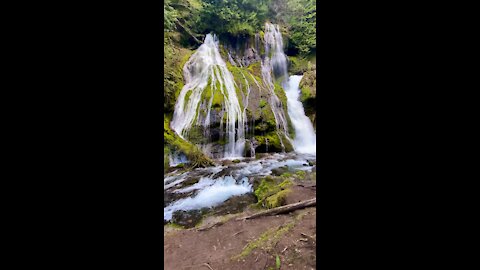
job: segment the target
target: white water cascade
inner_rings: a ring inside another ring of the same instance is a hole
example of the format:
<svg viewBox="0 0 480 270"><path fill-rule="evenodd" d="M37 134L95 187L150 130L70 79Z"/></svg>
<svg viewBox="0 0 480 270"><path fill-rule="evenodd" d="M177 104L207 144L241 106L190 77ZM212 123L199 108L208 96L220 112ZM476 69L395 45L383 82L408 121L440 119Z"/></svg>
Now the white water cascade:
<svg viewBox="0 0 480 270"><path fill-rule="evenodd" d="M287 99L288 109L288 113L294 127L295 131L295 137L293 142L294 146L296 152L300 153L311 154L316 154L316 137L313 126L309 118L305 114L304 109L302 104L299 100L300 92L299 86L302 76L296 75L292 75L289 79L285 84L285 88Z"/></svg>
<svg viewBox="0 0 480 270"><path fill-rule="evenodd" d="M283 82L287 80L288 75L287 70L287 58L283 51L283 40L278 25L274 25L266 22L264 36L265 44L265 49L266 55L261 64L262 69L262 78L270 93L270 98L269 103L275 118L278 130L282 132L288 140L292 143L292 141L288 134L288 124L280 101L274 90L274 79L279 79ZM283 146L282 138L279 136L281 142Z"/></svg>
<svg viewBox="0 0 480 270"><path fill-rule="evenodd" d="M183 69L184 75L186 82L179 95L175 106L174 115L171 124L172 129L183 138L188 134L188 130L194 125L200 125L207 129L210 125L210 116L214 93L218 91L223 95L224 100L222 105L224 113L222 117L222 121L225 127L226 138L228 141L224 148L224 157L229 158L243 156L245 141L244 112L241 107L236 92L234 79L227 67L219 52L218 41L215 35L207 34L204 42L190 58L185 65ZM211 91L210 99L205 106L207 110L205 117L199 118L199 114L200 104L203 104L202 96L203 91ZM206 89L209 83L210 80L210 89Z"/></svg>

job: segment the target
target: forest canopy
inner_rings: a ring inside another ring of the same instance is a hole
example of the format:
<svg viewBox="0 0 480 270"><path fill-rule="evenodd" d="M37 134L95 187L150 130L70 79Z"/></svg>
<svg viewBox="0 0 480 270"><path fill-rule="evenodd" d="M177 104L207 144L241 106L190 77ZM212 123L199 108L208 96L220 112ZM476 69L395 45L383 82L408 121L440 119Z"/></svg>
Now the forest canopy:
<svg viewBox="0 0 480 270"><path fill-rule="evenodd" d="M264 23L267 21L281 25L285 30L285 35L289 40L289 44L292 49L302 55L306 55L314 50L316 46L316 2L312 0L165 0L164 5L164 28L166 32L178 30L186 31L190 35L192 39L197 40L207 33L213 32L218 35L235 37L242 36L250 36L262 30Z"/></svg>

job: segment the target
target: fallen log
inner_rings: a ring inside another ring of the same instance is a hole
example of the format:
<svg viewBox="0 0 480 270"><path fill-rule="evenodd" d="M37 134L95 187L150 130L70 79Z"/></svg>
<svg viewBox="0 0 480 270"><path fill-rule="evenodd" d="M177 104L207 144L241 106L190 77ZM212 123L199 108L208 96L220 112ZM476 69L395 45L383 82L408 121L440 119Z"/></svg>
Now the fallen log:
<svg viewBox="0 0 480 270"><path fill-rule="evenodd" d="M316 205L316 198L312 199L296 203L283 206L256 213L252 215L245 217L235 219L238 221L256 218L262 216L273 215L292 212L293 211Z"/></svg>
<svg viewBox="0 0 480 270"><path fill-rule="evenodd" d="M190 30L177 20L176 23L184 29L186 33L190 35L197 43L201 45L202 43L203 45L203 42L197 39L195 36Z"/></svg>

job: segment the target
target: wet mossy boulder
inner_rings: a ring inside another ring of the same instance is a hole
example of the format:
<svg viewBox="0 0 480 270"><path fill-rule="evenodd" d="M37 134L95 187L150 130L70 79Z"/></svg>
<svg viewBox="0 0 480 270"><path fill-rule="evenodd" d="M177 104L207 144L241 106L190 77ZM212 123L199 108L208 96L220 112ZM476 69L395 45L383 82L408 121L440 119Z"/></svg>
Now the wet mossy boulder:
<svg viewBox="0 0 480 270"><path fill-rule="evenodd" d="M295 56L288 56L288 70L290 74L297 75L303 75L308 69L308 60L304 58Z"/></svg>
<svg viewBox="0 0 480 270"><path fill-rule="evenodd" d="M300 83L300 87L301 93L300 100L303 104L306 116L311 120L315 129L316 125L316 69L315 65L312 65L307 72L305 72Z"/></svg>
<svg viewBox="0 0 480 270"><path fill-rule="evenodd" d="M289 192L291 191L288 189L286 189L266 198L265 203L266 208L269 209L285 205L286 203L286 198Z"/></svg>
<svg viewBox="0 0 480 270"><path fill-rule="evenodd" d="M182 226L184 228L192 228L202 220L205 210L192 210L188 211L176 211L173 213L171 222L174 224Z"/></svg>
<svg viewBox="0 0 480 270"><path fill-rule="evenodd" d="M285 205L286 201L286 197L290 191L289 187L294 184L289 180L284 180L280 177L267 176L261 180L259 185L255 189L254 193L258 201L257 206L267 208L269 209Z"/></svg>
<svg viewBox="0 0 480 270"><path fill-rule="evenodd" d="M164 147L170 148L170 152L171 151L182 153L187 157L189 161L188 165L190 168L201 167L213 166L214 162L209 158L196 146L178 136L175 132L170 129L170 118L164 114Z"/></svg>
<svg viewBox="0 0 480 270"><path fill-rule="evenodd" d="M272 169L272 175L277 176L282 176L287 175L289 170L288 166L283 166L281 167Z"/></svg>
<svg viewBox="0 0 480 270"><path fill-rule="evenodd" d="M258 145L255 151L259 153L280 152L289 152L293 151L293 147L289 140L287 139L285 135L279 132L273 132L273 131L265 135L255 135L255 139ZM281 146L283 142L283 147Z"/></svg>
<svg viewBox="0 0 480 270"><path fill-rule="evenodd" d="M241 212L248 206L256 202L256 197L251 193L232 197L220 205L215 207L210 211L214 213L216 214L214 215L222 215L233 214Z"/></svg>

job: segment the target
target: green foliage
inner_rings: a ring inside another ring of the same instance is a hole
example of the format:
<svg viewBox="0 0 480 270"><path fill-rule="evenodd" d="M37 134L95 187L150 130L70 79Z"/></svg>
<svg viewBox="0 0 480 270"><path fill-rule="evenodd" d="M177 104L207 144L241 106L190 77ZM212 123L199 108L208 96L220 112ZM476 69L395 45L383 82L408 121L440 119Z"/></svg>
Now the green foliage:
<svg viewBox="0 0 480 270"><path fill-rule="evenodd" d="M276 255L276 268L279 269L280 269L281 265L280 259L278 255Z"/></svg>
<svg viewBox="0 0 480 270"><path fill-rule="evenodd" d="M172 0L165 0L164 3L164 31L169 32L167 31L172 31L175 27L175 21L176 23L178 17L178 13L171 5Z"/></svg>
<svg viewBox="0 0 480 270"><path fill-rule="evenodd" d="M308 61L306 58L293 56L289 56L288 58L289 60L289 66L288 68L290 73L300 75L307 71L308 67Z"/></svg>
<svg viewBox="0 0 480 270"><path fill-rule="evenodd" d="M259 30L260 30L266 19L267 11L267 0L203 0L204 6L200 15L199 29L204 33L212 31L219 35L226 34L231 36L244 35L254 35Z"/></svg>
<svg viewBox="0 0 480 270"><path fill-rule="evenodd" d="M192 55L193 51L182 47L177 44L172 40L172 36L174 32L165 33L164 48L164 99L165 100L164 107L165 112L173 112L173 108L176 100L184 84L183 75L183 67L188 60L191 55Z"/></svg>
<svg viewBox="0 0 480 270"><path fill-rule="evenodd" d="M315 50L316 46L316 1L312 0L269 0L269 8L268 15L269 19L275 23L286 26L286 31L283 35L289 38L289 46L294 52L294 54L306 55Z"/></svg>
<svg viewBox="0 0 480 270"><path fill-rule="evenodd" d="M312 0L289 0L288 3L288 9L291 10L291 16L288 22L291 26L290 33L291 31L290 39L292 46L299 50L301 55L305 55L309 53L316 48L316 1Z"/></svg>

